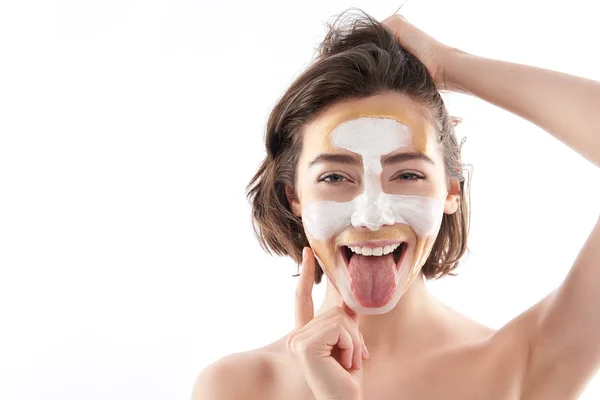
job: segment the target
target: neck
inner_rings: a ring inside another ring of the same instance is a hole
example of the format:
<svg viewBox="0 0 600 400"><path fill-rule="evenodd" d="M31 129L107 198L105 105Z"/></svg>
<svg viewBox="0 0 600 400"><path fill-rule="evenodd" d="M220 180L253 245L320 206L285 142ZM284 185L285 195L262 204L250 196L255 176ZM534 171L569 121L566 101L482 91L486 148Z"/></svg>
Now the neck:
<svg viewBox="0 0 600 400"><path fill-rule="evenodd" d="M416 352L422 352L443 341L446 336L448 324L446 324L447 308L432 295L426 288L423 276L420 273L399 301L395 308L386 313L378 315L359 315L358 324L370 354L394 357L398 354L404 354ZM327 278L327 287L324 301L316 314L317 316L335 306L342 304L341 296Z"/></svg>

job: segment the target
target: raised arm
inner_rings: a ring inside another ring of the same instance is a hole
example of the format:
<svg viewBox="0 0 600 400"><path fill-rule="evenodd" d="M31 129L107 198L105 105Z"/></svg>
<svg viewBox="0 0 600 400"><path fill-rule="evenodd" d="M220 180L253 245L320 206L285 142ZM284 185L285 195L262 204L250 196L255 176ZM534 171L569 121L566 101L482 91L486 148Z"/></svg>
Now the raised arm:
<svg viewBox="0 0 600 400"><path fill-rule="evenodd" d="M573 149L595 165L600 167L600 82L546 69L503 61L484 58L466 53L456 49L451 49L444 63L444 80L448 89L476 96L524 118L537 125Z"/></svg>
<svg viewBox="0 0 600 400"><path fill-rule="evenodd" d="M596 371L600 363L600 222L597 222L566 278L560 287L519 318L530 346L522 399L535 400L569 399L577 395ZM600 83L579 77L535 67L479 57L452 49L444 65L444 76L448 88L476 96L535 123L597 166L600 166Z"/></svg>
<svg viewBox="0 0 600 400"><path fill-rule="evenodd" d="M445 45L420 30L396 13L383 21L403 46L424 63L440 88L474 95L528 120L545 130L580 154L595 165L600 167L600 82L545 69L475 56ZM520 333L529 344L526 372L523 378L522 400L536 400L571 399L579 392L600 366L600 220L594 228L561 286L514 321Z"/></svg>

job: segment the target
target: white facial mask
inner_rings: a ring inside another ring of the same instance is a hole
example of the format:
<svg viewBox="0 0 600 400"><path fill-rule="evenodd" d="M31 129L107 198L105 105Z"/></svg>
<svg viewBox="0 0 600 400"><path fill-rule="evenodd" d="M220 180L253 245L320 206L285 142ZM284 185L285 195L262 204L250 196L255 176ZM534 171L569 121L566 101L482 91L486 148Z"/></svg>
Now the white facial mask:
<svg viewBox="0 0 600 400"><path fill-rule="evenodd" d="M411 226L417 235L421 237L432 235L439 229L443 215L444 201L438 198L419 196L400 195L384 193L381 183L382 164L381 157L402 147L409 146L412 142L412 133L409 127L392 118L360 117L340 124L329 134L333 145L347 149L362 156L364 175L364 191L352 200L347 202L325 201L310 201L303 206L303 223L308 235L317 240L328 240L351 225L355 227L365 226L374 231L385 225L401 223Z"/></svg>

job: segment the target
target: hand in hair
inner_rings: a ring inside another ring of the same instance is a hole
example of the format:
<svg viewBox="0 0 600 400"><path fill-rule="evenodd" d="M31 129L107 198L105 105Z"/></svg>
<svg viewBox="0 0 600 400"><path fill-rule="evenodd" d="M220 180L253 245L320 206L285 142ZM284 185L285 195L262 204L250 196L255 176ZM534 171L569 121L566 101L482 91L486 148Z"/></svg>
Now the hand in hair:
<svg viewBox="0 0 600 400"><path fill-rule="evenodd" d="M315 319L312 298L312 289L314 282L315 260L311 248L304 248L301 274L296 293L296 328L289 336L287 340L287 348L294 356L299 365L312 392L316 399L322 399L357 400L362 399L362 359L368 357L363 337L358 328L358 319L356 314L343 303L319 315Z"/></svg>
<svg viewBox="0 0 600 400"><path fill-rule="evenodd" d="M398 40L401 46L419 59L427 68L437 85L441 89L450 89L450 83L444 73L444 61L450 52L454 49L438 41L407 21L404 17L399 14L394 14L380 22L389 29Z"/></svg>

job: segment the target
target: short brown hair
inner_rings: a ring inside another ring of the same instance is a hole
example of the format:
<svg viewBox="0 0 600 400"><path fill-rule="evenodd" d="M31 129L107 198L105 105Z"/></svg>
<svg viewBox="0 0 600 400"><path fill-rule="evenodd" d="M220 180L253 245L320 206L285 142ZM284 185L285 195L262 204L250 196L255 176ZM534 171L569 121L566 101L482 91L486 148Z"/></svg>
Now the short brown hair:
<svg viewBox="0 0 600 400"><path fill-rule="evenodd" d="M359 9L360 16L346 18L348 10L339 16L318 48L316 59L290 86L271 111L267 124L265 140L267 154L247 188L247 195L252 207L252 219L254 230L261 245L268 253L290 256L299 264L301 260L303 247L309 246L301 219L293 214L285 194L285 185L295 189L295 172L302 145L301 128L331 104L342 100L368 97L384 91L395 91L406 95L429 109L431 121L438 131L438 139L442 147L447 178L458 181L460 189L458 210L453 214L444 214L439 232L431 252L421 271L429 279L451 274L466 251L470 214L461 159L461 149L453 132L458 119L449 116L442 98L427 68L413 55L401 47L398 41L386 27ZM315 282L320 283L324 271L316 264Z"/></svg>

